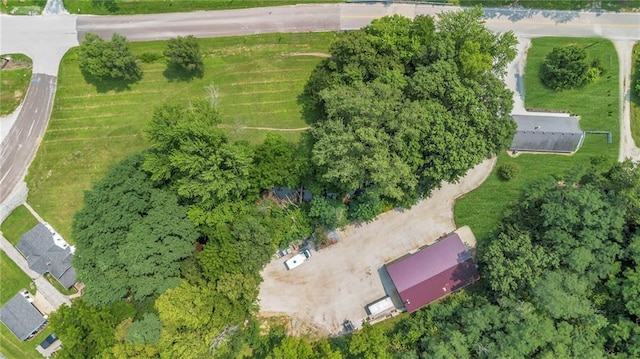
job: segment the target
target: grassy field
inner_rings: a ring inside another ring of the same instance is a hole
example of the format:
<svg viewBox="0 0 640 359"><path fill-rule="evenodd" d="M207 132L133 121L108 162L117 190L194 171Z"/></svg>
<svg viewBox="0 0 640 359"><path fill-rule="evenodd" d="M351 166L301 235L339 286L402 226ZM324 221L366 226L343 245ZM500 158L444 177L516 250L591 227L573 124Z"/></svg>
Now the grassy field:
<svg viewBox="0 0 640 359"><path fill-rule="evenodd" d="M637 92L632 90L631 93L631 105L630 109L631 113L631 130L633 138L635 142L636 146L640 146L640 97ZM640 80L640 76L638 76L638 70L635 64L638 64L640 57L640 43L635 43L633 51L633 56L632 85L632 89Z"/></svg>
<svg viewBox="0 0 640 359"><path fill-rule="evenodd" d="M111 14L142 14L176 12L186 12L204 10L217 10L272 6L291 5L305 3L329 3L344 2L339 0L161 0L163 1L153 0L64 0L64 5L68 12L72 13L87 14L98 14L102 15Z"/></svg>
<svg viewBox="0 0 640 359"><path fill-rule="evenodd" d="M516 201L521 190L532 181L547 175L562 173L576 164L589 162L592 157L604 156L611 161L617 160L619 141L619 114L618 59L612 43L601 39L550 38L533 39L532 46L528 53L525 74L526 108L567 110L581 116L581 129L586 130L612 131L613 144L607 144L605 135L587 135L582 148L574 156L558 155L550 155L522 154L515 158L510 157L505 153L499 154L498 165L510 162L515 163L521 168L521 174L517 179L507 182L501 181L494 172L480 187L455 203L455 218L457 226L470 225L479 241L485 240L504 213L505 208ZM591 58L599 56L606 71L597 82L579 89L566 91L559 93L544 87L538 77L538 70L543 59L554 47L575 42L584 46L594 44L586 50Z"/></svg>
<svg viewBox="0 0 640 359"><path fill-rule="evenodd" d="M48 0L3 0L0 6L0 12L3 13L15 15L21 15L40 14L44 8Z"/></svg>
<svg viewBox="0 0 640 359"><path fill-rule="evenodd" d="M21 342L2 324L0 324L0 351L9 359L43 359L42 355L35 350L36 346L40 344L48 335L52 333L52 330L49 326L45 327L43 331L30 340Z"/></svg>
<svg viewBox="0 0 640 359"><path fill-rule="evenodd" d="M35 294L35 286L31 286L32 281L4 252L0 251L0 281L1 285L0 296L0 305L1 307L21 290L24 289L28 290L33 294Z"/></svg>
<svg viewBox="0 0 640 359"><path fill-rule="evenodd" d="M292 56L298 54L327 52L330 41L336 36L331 33L278 34L199 40L205 57L205 72L203 77L183 82L165 74L166 64L161 61L142 65L144 76L143 80L127 89L99 89L85 80L78 69L76 52L72 50L64 57L60 69L58 87L51 120L27 177L29 188L29 203L65 238L73 242L70 232L73 215L82 205L83 192L89 189L92 183L102 177L109 165L132 153L148 147L143 132L155 107L168 101L185 102L192 98L205 95L205 86L213 84L219 89L219 106L226 129L233 139L245 139L255 144L262 141L267 131L244 129L242 127L301 128L307 126L301 115L301 108L297 100L309 75L321 58L308 55ZM132 50L139 55L143 53L162 53L164 42L132 43ZM282 132L294 141L300 132Z"/></svg>
<svg viewBox="0 0 640 359"><path fill-rule="evenodd" d="M26 207L21 205L14 210L5 220L0 226L0 230L3 234L13 245L17 244L21 236L35 226L38 222L36 218L32 215Z"/></svg>
<svg viewBox="0 0 640 359"><path fill-rule="evenodd" d="M0 72L0 116L8 115L15 110L25 97L30 81L32 73L32 62L30 58L21 54L2 54L2 58L10 57L11 59Z"/></svg>

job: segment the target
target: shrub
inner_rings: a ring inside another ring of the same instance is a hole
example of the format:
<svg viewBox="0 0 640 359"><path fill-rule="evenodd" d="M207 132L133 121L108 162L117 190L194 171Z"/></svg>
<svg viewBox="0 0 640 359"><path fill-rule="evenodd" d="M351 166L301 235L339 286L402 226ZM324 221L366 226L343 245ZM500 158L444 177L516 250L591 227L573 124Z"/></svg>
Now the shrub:
<svg viewBox="0 0 640 359"><path fill-rule="evenodd" d="M590 67L590 63L588 62L586 50L582 47L575 44L554 48L547 56L543 62L540 73L541 80L546 86L555 90L564 90L579 87L586 83L587 79L587 73Z"/></svg>
<svg viewBox="0 0 640 359"><path fill-rule="evenodd" d="M164 58L162 54L157 53L145 52L140 55L139 58L142 62L147 63L153 63L158 62Z"/></svg>
<svg viewBox="0 0 640 359"><path fill-rule="evenodd" d="M509 181L516 178L520 173L520 169L518 165L514 163L507 163L499 166L497 171L499 178L505 181Z"/></svg>

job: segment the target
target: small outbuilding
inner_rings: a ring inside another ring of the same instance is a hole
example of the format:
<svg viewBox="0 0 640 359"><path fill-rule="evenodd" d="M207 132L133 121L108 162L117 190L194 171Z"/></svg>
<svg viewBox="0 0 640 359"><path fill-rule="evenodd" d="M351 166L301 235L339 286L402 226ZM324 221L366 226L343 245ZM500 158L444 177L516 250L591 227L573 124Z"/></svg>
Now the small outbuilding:
<svg viewBox="0 0 640 359"><path fill-rule="evenodd" d="M27 339L33 334L37 332L46 322L46 318L41 314L23 294L18 293L3 306L0 309L0 320L19 340L23 341Z"/></svg>
<svg viewBox="0 0 640 359"><path fill-rule="evenodd" d="M75 269L71 266L73 256L74 248L67 243L52 227L47 224L39 223L34 227L22 236L16 247L26 259L30 269L40 274L50 273L61 284L68 289L76 283L76 274Z"/></svg>
<svg viewBox="0 0 640 359"><path fill-rule="evenodd" d="M397 260L386 265L387 271L406 309L410 313L415 311L424 306L472 283L479 279L476 265L469 251L457 233L452 233L437 242L414 253L402 257Z"/></svg>
<svg viewBox="0 0 640 359"><path fill-rule="evenodd" d="M512 117L517 125L517 131L509 148L510 151L526 152L570 153L579 149L584 141L584 133L581 129L579 123L580 117L562 113L554 114L540 113L542 114L513 114Z"/></svg>

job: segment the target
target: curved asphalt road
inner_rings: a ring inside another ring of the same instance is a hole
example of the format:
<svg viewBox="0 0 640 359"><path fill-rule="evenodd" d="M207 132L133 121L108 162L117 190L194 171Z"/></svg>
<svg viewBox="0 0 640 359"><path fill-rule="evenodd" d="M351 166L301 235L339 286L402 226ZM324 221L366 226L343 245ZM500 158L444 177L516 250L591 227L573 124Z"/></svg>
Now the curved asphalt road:
<svg viewBox="0 0 640 359"><path fill-rule="evenodd" d="M460 9L455 7L411 4L324 4L320 5L303 5L209 12L122 16L75 16L69 15L25 17L0 16L0 53L25 53L33 59L36 84L32 83L23 107L8 137L2 140L0 158L0 203L5 201L9 192L23 179L43 135L51 109L58 67L61 57L69 48L76 46L85 33L94 32L108 38L114 31L123 34L133 41L161 40L180 35L192 34L198 37L211 37L276 32L334 31L360 28L375 19L387 15L399 14L411 17L420 14L434 15L440 12ZM518 36L528 38L546 36L598 36L614 40L624 41L627 47L633 41L640 40L640 14L500 9L485 9L487 27L495 31L514 31ZM625 81L624 93L628 92L629 82Z"/></svg>

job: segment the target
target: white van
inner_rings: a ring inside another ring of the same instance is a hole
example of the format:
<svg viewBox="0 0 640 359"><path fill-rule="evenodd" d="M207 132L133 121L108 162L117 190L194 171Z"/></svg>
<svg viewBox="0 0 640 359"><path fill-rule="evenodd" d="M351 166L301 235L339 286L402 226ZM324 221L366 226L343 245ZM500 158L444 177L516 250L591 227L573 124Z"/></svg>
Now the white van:
<svg viewBox="0 0 640 359"><path fill-rule="evenodd" d="M285 265L288 270L294 269L296 267L307 261L311 256L309 250L304 250L304 251L285 261Z"/></svg>

